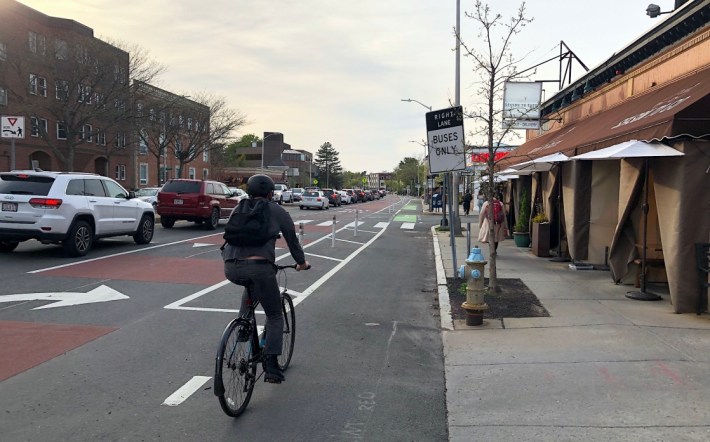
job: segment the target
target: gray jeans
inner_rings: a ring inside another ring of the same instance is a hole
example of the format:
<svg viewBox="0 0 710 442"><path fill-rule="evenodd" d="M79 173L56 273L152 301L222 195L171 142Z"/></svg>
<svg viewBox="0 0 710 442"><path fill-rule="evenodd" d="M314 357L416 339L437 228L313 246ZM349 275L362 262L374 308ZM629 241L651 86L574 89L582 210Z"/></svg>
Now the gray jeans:
<svg viewBox="0 0 710 442"><path fill-rule="evenodd" d="M252 297L254 301L259 301L266 315L265 329L266 337L266 345L265 354L280 355L282 351L284 322L279 288L276 276L276 270L273 265L266 263L262 264L248 263L242 261L230 262L224 264L225 275L229 281L236 283L240 278L249 278L253 281L252 290ZM242 297L240 309L240 315L246 314L248 308L247 303L248 298L245 287Z"/></svg>

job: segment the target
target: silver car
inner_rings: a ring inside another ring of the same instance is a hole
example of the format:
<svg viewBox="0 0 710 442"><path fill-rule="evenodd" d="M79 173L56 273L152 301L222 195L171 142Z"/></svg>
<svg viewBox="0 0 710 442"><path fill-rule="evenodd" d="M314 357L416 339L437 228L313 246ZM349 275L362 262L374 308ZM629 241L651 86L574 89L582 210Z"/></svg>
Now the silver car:
<svg viewBox="0 0 710 442"><path fill-rule="evenodd" d="M329 201L322 191L309 191L303 193L302 200L299 205L300 209L302 210L305 208L318 208L321 210L325 209L329 209Z"/></svg>

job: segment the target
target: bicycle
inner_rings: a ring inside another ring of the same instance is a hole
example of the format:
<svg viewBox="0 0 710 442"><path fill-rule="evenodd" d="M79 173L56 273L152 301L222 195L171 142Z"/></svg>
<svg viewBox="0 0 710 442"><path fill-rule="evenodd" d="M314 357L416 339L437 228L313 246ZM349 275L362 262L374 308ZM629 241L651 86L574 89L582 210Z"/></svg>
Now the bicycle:
<svg viewBox="0 0 710 442"><path fill-rule="evenodd" d="M248 294L248 310L231 321L225 328L217 351L214 382L214 391L224 412L229 416L236 417L243 413L251 398L255 384L264 374L266 364L264 352L265 338L259 336L259 327L257 323L255 312L259 301L253 301L251 280L245 279L238 283L245 286ZM295 312L293 302L285 287L281 294L281 301L284 320L284 334L282 352L278 357L279 366L284 371L288 368L292 356L295 340ZM289 268L296 269L296 264L276 267L279 272ZM257 374L260 365L262 371Z"/></svg>

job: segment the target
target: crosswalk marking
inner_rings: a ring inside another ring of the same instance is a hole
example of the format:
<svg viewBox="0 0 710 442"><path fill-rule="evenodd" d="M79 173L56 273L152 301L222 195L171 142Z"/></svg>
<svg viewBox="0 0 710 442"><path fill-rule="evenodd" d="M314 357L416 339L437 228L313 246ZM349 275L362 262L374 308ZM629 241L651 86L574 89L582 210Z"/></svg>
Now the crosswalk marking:
<svg viewBox="0 0 710 442"><path fill-rule="evenodd" d="M401 224L401 229L407 229L409 230L414 229L415 225L415 223L409 222L405 222Z"/></svg>
<svg viewBox="0 0 710 442"><path fill-rule="evenodd" d="M389 224L389 222L379 222L373 227L378 228L386 228Z"/></svg>
<svg viewBox="0 0 710 442"><path fill-rule="evenodd" d="M315 220L299 220L294 222L294 225L298 225L302 223L305 224L307 224L312 222Z"/></svg>
<svg viewBox="0 0 710 442"><path fill-rule="evenodd" d="M317 224L317 226L319 226L324 227L334 225L332 224L337 223L337 221L330 220Z"/></svg>
<svg viewBox="0 0 710 442"><path fill-rule="evenodd" d="M355 227L355 223L354 221L350 223L345 225L346 228L353 228ZM365 224L365 222L363 221L358 221L357 224L359 226Z"/></svg>

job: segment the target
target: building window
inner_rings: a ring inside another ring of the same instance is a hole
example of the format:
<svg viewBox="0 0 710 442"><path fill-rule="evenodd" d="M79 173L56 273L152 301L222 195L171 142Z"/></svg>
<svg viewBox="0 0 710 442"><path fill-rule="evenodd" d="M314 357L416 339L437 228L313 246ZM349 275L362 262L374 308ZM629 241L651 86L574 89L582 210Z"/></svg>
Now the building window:
<svg viewBox="0 0 710 442"><path fill-rule="evenodd" d="M48 125L47 120L43 118L31 117L31 136L36 137L42 136L42 135L47 133L48 129Z"/></svg>
<svg viewBox="0 0 710 442"><path fill-rule="evenodd" d="M203 169L202 177L204 178L201 178L207 180L209 175L208 173L208 169L204 168L206 169Z"/></svg>
<svg viewBox="0 0 710 442"><path fill-rule="evenodd" d="M88 142L92 142L93 140L92 127L90 124L86 124L82 126L80 134L80 139L84 140Z"/></svg>
<svg viewBox="0 0 710 442"><path fill-rule="evenodd" d="M68 58L68 47L67 42L59 39L57 39L55 43L55 55L57 59L62 60L67 60Z"/></svg>
<svg viewBox="0 0 710 442"><path fill-rule="evenodd" d="M64 80L55 80L55 95L56 99L64 101L68 101L69 91L69 86L68 81Z"/></svg>
<svg viewBox="0 0 710 442"><path fill-rule="evenodd" d="M57 139L62 140L66 140L67 138L67 128L65 123L63 122L57 122L56 125Z"/></svg>
<svg viewBox="0 0 710 442"><path fill-rule="evenodd" d="M143 117L143 103L139 102L136 104L137 116L138 117Z"/></svg>
<svg viewBox="0 0 710 442"><path fill-rule="evenodd" d="M196 170L194 167L190 167L188 170L188 178L191 179L195 179L196 177Z"/></svg>
<svg viewBox="0 0 710 442"><path fill-rule="evenodd" d="M5 43L1 42L0 43L0 61L4 61L7 60L7 48Z"/></svg>
<svg viewBox="0 0 710 442"><path fill-rule="evenodd" d="M148 152L148 145L147 141L148 135L146 130L142 129L140 132L139 139L139 154L147 154Z"/></svg>
<svg viewBox="0 0 710 442"><path fill-rule="evenodd" d="M126 146L126 137L125 133L120 132L116 134L116 137L114 141L114 147L121 148L125 148Z"/></svg>
<svg viewBox="0 0 710 442"><path fill-rule="evenodd" d="M175 146L176 154L182 150L182 141L180 138L176 138L175 141Z"/></svg>
<svg viewBox="0 0 710 442"><path fill-rule="evenodd" d="M4 87L0 86L0 105L7 105L7 89Z"/></svg>
<svg viewBox="0 0 710 442"><path fill-rule="evenodd" d="M139 166L139 181L141 185L147 185L148 183L148 170L149 165L146 163L140 163Z"/></svg>
<svg viewBox="0 0 710 442"><path fill-rule="evenodd" d="M155 113L155 109L154 108L150 108L152 109L149 109L149 117L150 121L155 121L156 117Z"/></svg>
<svg viewBox="0 0 710 442"><path fill-rule="evenodd" d="M105 146L106 144L106 133L99 128L95 128L96 140L96 144L99 145Z"/></svg>
<svg viewBox="0 0 710 442"><path fill-rule="evenodd" d="M40 77L35 74L29 74L29 93L32 95L37 95L45 97L47 96L47 82L44 77Z"/></svg>
<svg viewBox="0 0 710 442"><path fill-rule="evenodd" d="M125 181L126 179L126 166L121 164L115 166L115 179L118 181Z"/></svg>
<svg viewBox="0 0 710 442"><path fill-rule="evenodd" d="M77 100L78 102L82 102L87 104L91 104L92 102L92 96L91 87L86 85L80 84L78 86L78 93Z"/></svg>
<svg viewBox="0 0 710 442"><path fill-rule="evenodd" d="M37 33L33 32L34 31L29 31L28 38L29 48L30 52L35 53L37 53Z"/></svg>
<svg viewBox="0 0 710 442"><path fill-rule="evenodd" d="M203 150L203 152L202 157L204 162L208 162L209 160L209 152L207 148L207 146L205 146Z"/></svg>
<svg viewBox="0 0 710 442"><path fill-rule="evenodd" d="M160 167L159 182L161 183L165 183L166 181L166 171L165 167L161 165Z"/></svg>

